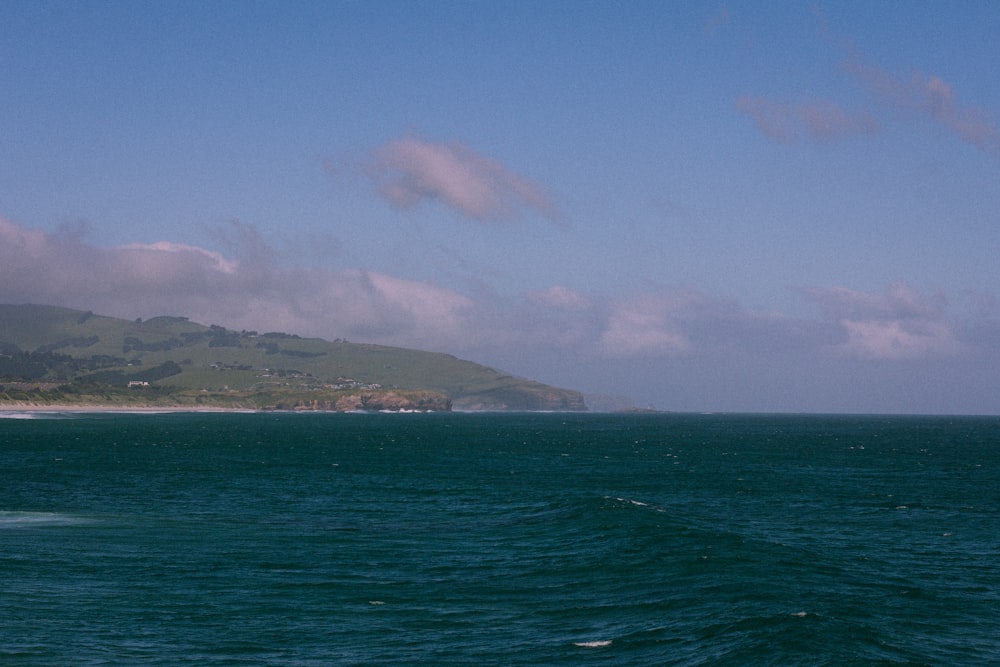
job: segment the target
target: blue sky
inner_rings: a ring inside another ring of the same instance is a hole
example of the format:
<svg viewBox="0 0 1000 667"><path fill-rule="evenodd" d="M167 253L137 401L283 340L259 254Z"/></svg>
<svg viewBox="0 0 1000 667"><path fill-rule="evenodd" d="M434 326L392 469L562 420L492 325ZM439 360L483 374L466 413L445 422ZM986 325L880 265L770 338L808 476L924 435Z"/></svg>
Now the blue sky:
<svg viewBox="0 0 1000 667"><path fill-rule="evenodd" d="M987 1L909 3L295 2L6 2L0 13L0 301L54 303L130 318L176 313L200 322L445 351L511 372L593 394L595 406L631 403L675 410L1000 413L1000 77L1000 5Z"/></svg>

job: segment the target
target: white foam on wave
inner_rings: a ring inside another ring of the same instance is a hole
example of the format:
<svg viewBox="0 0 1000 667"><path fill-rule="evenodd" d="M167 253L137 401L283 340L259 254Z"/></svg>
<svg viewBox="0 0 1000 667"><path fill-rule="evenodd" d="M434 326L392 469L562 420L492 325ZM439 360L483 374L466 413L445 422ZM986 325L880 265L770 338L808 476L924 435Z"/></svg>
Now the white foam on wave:
<svg viewBox="0 0 1000 667"><path fill-rule="evenodd" d="M16 412L0 411L0 418L11 419L34 419L38 418L38 413L26 412Z"/></svg>
<svg viewBox="0 0 1000 667"><path fill-rule="evenodd" d="M61 526L78 525L88 523L87 519L75 516L50 512L16 511L0 511L0 529L45 526Z"/></svg>
<svg viewBox="0 0 1000 667"><path fill-rule="evenodd" d="M74 417L72 413L61 411L51 411L47 410L31 411L16 411L0 410L0 419L66 419Z"/></svg>
<svg viewBox="0 0 1000 667"><path fill-rule="evenodd" d="M629 503L636 506L644 507L648 506L648 503L628 498L618 497L614 497L613 500L622 503ZM608 500L613 499L609 496L603 496L604 499Z"/></svg>
<svg viewBox="0 0 1000 667"><path fill-rule="evenodd" d="M597 640L593 641L589 641L575 642L573 644L576 646L586 648L599 648L606 647L612 644L613 640Z"/></svg>
<svg viewBox="0 0 1000 667"><path fill-rule="evenodd" d="M661 507L651 506L649 503L629 498L605 496L602 497L606 500L614 500L621 503L627 503L637 507L647 507L652 509L659 513L666 513L667 510Z"/></svg>

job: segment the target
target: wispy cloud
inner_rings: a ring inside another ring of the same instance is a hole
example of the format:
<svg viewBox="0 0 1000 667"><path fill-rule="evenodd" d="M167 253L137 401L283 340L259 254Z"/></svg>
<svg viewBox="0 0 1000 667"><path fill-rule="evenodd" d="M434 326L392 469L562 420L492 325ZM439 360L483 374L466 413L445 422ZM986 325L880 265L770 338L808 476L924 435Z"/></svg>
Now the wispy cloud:
<svg viewBox="0 0 1000 667"><path fill-rule="evenodd" d="M844 56L843 68L880 102L895 109L923 114L955 134L963 141L994 157L1000 157L1000 128L994 115L987 109L966 104L960 101L952 84L943 77L915 71L908 77L896 75L885 69L867 63L856 47L848 41L834 37L823 12L814 8L821 34L834 43ZM872 112L865 110L850 112L835 102L820 100L790 103L763 96L746 95L737 100L737 109L751 118L762 133L773 140L790 143L805 139L829 140L878 132L880 126Z"/></svg>
<svg viewBox="0 0 1000 667"><path fill-rule="evenodd" d="M737 99L737 109L750 117L765 136L775 140L789 143L805 139L825 141L876 132L879 126L874 117L866 112L852 114L836 104L825 100L816 100L794 104L784 103L759 96L745 96Z"/></svg>
<svg viewBox="0 0 1000 667"><path fill-rule="evenodd" d="M972 106L965 106L959 102L952 85L941 77L914 72L908 79L895 76L883 69L865 64L857 56L847 60L846 69L880 100L898 109L914 111L926 114L935 121L957 134L962 140L993 156L1000 157L1000 129L992 115L988 110Z"/></svg>
<svg viewBox="0 0 1000 667"><path fill-rule="evenodd" d="M904 283L894 283L888 287L884 294L866 292L843 287L817 288L803 289L802 293L810 300L820 307L827 316L837 319L891 319L940 318L948 302L943 296L924 297Z"/></svg>
<svg viewBox="0 0 1000 667"><path fill-rule="evenodd" d="M425 200L436 200L470 218L493 221L507 219L525 210L531 210L553 220L558 218L553 201L541 186L505 167L502 163L479 154L459 142L439 143L422 141L412 137L388 142L376 152L372 175L381 194L393 204L401 208L411 208Z"/></svg>
<svg viewBox="0 0 1000 667"><path fill-rule="evenodd" d="M707 35L711 36L731 22L731 14L727 6L723 6L708 17L703 26L703 32Z"/></svg>

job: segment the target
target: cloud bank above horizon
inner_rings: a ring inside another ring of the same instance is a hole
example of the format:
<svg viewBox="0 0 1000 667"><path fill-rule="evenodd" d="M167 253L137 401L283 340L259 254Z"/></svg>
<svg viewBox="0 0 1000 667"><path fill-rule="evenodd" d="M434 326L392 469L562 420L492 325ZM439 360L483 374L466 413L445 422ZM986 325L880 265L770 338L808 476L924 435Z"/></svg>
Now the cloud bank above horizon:
<svg viewBox="0 0 1000 667"><path fill-rule="evenodd" d="M53 235L0 219L0 302L63 305L126 318L181 314L204 324L220 324L230 328L288 332L331 339L338 338L448 352L475 359L500 357L514 346L529 369L533 360L571 347L574 357L595 363L646 364L654 358L711 364L721 357L766 359L776 367L792 366L806 359L903 364L934 360L994 358L1000 353L1000 327L995 306L955 309L944 294L923 295L904 283L891 284L883 293L864 292L839 286L800 288L799 295L815 311L811 317L752 311L734 300L691 287L642 292L611 299L580 293L561 284L525 293L513 301L466 294L429 283L358 269L331 270L281 265L260 251L261 242L253 227L231 223L245 243L240 255L230 257L202 248L165 241L100 248L80 238Z"/></svg>

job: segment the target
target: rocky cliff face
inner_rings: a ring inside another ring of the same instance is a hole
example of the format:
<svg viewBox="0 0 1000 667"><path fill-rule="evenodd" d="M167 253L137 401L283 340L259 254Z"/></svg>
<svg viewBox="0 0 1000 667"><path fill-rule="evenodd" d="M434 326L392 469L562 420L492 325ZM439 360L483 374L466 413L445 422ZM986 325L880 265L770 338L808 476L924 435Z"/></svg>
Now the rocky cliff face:
<svg viewBox="0 0 1000 667"><path fill-rule="evenodd" d="M560 389L536 383L527 383L522 385L465 395L455 398L453 405L454 409L470 411L588 411L583 395L575 391Z"/></svg>

